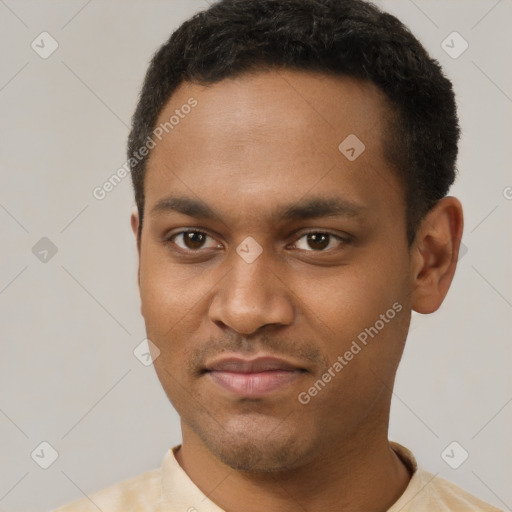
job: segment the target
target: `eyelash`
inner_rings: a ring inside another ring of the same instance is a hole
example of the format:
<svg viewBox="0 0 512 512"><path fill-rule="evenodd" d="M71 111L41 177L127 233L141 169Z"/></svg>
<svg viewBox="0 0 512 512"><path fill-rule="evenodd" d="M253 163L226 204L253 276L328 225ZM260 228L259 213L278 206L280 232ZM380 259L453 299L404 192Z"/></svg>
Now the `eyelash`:
<svg viewBox="0 0 512 512"><path fill-rule="evenodd" d="M344 237L338 234L335 234L329 231L316 230L302 233L296 240L297 241L311 234L324 234L336 239L342 245L350 244L352 242L352 238L348 236ZM192 229L183 230L173 234L163 241L167 244L171 244L176 245L174 241L176 237L190 233L195 233L204 235L213 239L213 237L206 232L201 230L192 228ZM199 254L203 250L202 248L195 250L191 249L187 249L177 246L180 251L190 254ZM326 253L336 249L317 250L319 251L298 249L302 251L313 253Z"/></svg>

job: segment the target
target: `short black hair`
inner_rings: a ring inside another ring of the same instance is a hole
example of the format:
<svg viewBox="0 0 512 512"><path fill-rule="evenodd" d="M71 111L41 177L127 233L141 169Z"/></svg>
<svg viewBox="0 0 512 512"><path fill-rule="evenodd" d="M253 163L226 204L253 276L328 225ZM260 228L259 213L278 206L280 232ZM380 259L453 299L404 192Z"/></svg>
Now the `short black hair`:
<svg viewBox="0 0 512 512"><path fill-rule="evenodd" d="M178 86L183 82L209 84L258 70L283 69L318 72L333 76L346 76L372 82L385 94L391 107L385 137L386 159L397 171L404 190L407 207L406 216L408 242L412 243L419 223L436 202L446 195L455 178L458 139L460 134L455 98L451 82L445 77L438 62L430 57L421 44L398 19L364 0L221 0L183 23L153 57L147 72L134 116L128 142L128 154L137 207L142 226L144 206L144 179L148 156L133 158L151 137L160 113Z"/></svg>

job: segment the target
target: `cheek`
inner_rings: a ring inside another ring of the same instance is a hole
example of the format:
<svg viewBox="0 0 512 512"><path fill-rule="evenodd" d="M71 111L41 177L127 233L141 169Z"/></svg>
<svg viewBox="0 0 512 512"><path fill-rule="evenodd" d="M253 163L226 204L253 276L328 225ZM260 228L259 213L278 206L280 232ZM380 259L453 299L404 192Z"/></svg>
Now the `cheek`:
<svg viewBox="0 0 512 512"><path fill-rule="evenodd" d="M318 293L303 293L303 299L308 306L308 323L317 325L318 333L317 342L326 356L329 366L324 370L336 375L319 395L317 403L319 410L329 409L334 401L340 405L339 411L342 416L349 409L355 409L363 416L377 396L391 387L407 334L409 315L407 277L402 271L404 262L396 254L376 262L374 257L340 268L322 283L311 279L311 283L316 282Z"/></svg>
<svg viewBox="0 0 512 512"><path fill-rule="evenodd" d="M401 356L406 337L409 317L405 281L388 267L384 273L377 265L367 265L356 269L355 265L341 270L325 282L325 287L317 280L317 293L304 293L303 297L307 318L305 322L315 326L316 341L329 362L322 375L315 375L303 391L311 393L313 406L317 411L318 422L328 429L330 420L346 424L348 414L354 421L365 416L377 400L391 388L397 366ZM318 383L320 379L327 379L329 384Z"/></svg>
<svg viewBox="0 0 512 512"><path fill-rule="evenodd" d="M339 340L337 344L326 343L325 348L341 349L347 342L355 337L366 328L371 326L397 302L403 305L402 311L406 309L402 303L407 296L407 282L405 274L400 275L397 270L404 267L394 258L389 259L393 264L383 265L382 261L359 261L331 270L322 277L317 271L308 274L302 273L295 284L301 291L301 301L304 305L304 314L309 318L308 322L313 323L330 338ZM385 317L396 316L393 310ZM385 326L390 326L391 322Z"/></svg>
<svg viewBox="0 0 512 512"><path fill-rule="evenodd" d="M184 279L177 268L167 262L159 261L155 258L147 258L141 265L141 284L140 288L142 307L147 336L159 349L160 353L154 362L154 368L165 392L177 410L181 410L180 402L189 395L182 390L191 390L187 365L192 356L193 343L190 343L194 334L199 328L200 320L201 295L197 292L194 279Z"/></svg>
<svg viewBox="0 0 512 512"><path fill-rule="evenodd" d="M171 264L168 259L154 251L147 250L141 259L140 278L140 289L142 309L148 336L162 350L170 350L171 346L175 351L180 343L169 344L169 340L179 340L183 333L191 333L197 330L201 317L200 313L204 291L199 279L184 273L183 269L176 265Z"/></svg>

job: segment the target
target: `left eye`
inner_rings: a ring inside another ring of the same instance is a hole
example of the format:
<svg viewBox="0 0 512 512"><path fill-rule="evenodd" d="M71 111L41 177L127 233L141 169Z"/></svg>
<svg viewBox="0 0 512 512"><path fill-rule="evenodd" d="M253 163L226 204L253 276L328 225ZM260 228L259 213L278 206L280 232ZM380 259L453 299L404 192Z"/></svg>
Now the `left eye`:
<svg viewBox="0 0 512 512"><path fill-rule="evenodd" d="M332 249L334 245L346 242L341 237L329 233L319 232L315 232L313 233L308 233L299 238L297 242L294 244L297 248L311 252L321 252L327 249Z"/></svg>

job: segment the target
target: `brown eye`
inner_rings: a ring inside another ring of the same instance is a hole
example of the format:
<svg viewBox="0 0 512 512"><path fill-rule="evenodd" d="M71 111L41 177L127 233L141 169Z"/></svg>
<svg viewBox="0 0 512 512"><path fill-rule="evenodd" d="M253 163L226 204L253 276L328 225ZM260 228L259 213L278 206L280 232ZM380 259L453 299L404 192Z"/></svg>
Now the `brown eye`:
<svg viewBox="0 0 512 512"><path fill-rule="evenodd" d="M330 236L322 233L316 234L307 234L307 242L310 247L315 250L322 250L328 247L330 240Z"/></svg>
<svg viewBox="0 0 512 512"><path fill-rule="evenodd" d="M297 240L296 247L302 250L310 252L325 252L326 249L334 248L336 244L339 245L343 244L344 240L339 236L330 233L322 232L312 232L304 235Z"/></svg>
<svg viewBox="0 0 512 512"><path fill-rule="evenodd" d="M186 232L183 238L186 245L188 249L199 249L203 244L205 240L206 236L204 233L196 232Z"/></svg>
<svg viewBox="0 0 512 512"><path fill-rule="evenodd" d="M205 244L209 238L210 240L211 238L210 247L216 247L215 241L211 237L205 233L200 231L195 231L192 230L188 231L184 231L174 234L169 240L173 242L182 249L192 251L197 251L200 249L205 248Z"/></svg>

